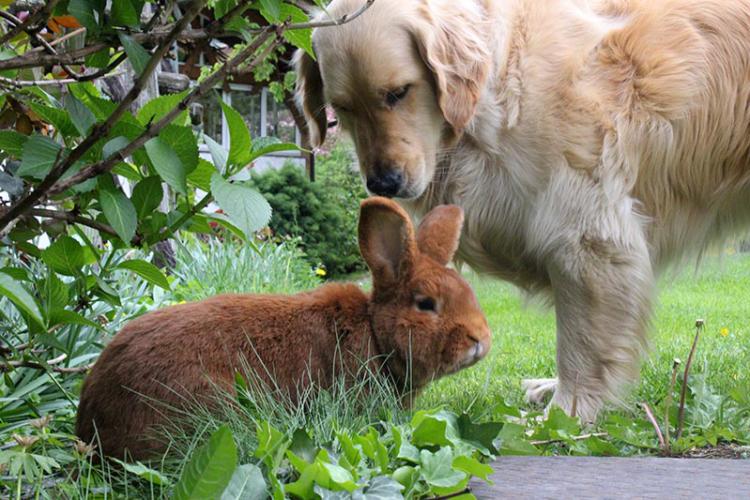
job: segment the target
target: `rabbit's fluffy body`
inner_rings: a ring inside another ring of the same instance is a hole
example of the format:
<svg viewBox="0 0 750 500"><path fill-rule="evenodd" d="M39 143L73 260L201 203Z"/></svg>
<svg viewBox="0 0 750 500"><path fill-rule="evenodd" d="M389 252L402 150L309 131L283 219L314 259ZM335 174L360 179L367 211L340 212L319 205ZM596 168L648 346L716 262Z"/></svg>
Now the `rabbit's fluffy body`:
<svg viewBox="0 0 750 500"><path fill-rule="evenodd" d="M431 380L474 363L488 352L490 341L489 328L470 287L454 270L445 267L455 251L462 221L461 210L452 206L441 206L426 217L416 235L405 213L392 201L376 198L364 201L360 223L360 247L373 273L373 293L367 294L354 284L331 283L312 291L290 296L272 295L222 295L194 303L177 305L149 313L127 324L103 352L83 386L76 430L82 440L94 442L96 433L104 455L121 457L126 449L132 458L142 458L162 450L164 444L151 436L154 427L167 422L167 407L178 408L215 398L218 390L233 393L235 374L248 366L269 385L288 393L293 400L312 383L329 388L338 374L356 374L365 362L392 381L399 392L418 390Z"/></svg>

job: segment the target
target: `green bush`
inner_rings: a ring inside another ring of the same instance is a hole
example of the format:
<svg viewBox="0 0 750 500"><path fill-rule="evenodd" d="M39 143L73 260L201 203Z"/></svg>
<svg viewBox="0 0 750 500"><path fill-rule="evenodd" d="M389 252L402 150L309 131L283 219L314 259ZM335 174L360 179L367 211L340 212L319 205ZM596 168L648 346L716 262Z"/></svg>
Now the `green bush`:
<svg viewBox="0 0 750 500"><path fill-rule="evenodd" d="M357 226L359 202L365 195L358 176L350 169L351 157L343 147L338 147L327 157L321 158L318 178L315 183L309 181L302 169L290 163L277 170L271 170L253 176L253 182L258 190L262 192L274 210L269 225L276 234L302 238L302 247L312 265L323 264L329 276L336 277L364 270L366 266L360 257L357 240Z"/></svg>

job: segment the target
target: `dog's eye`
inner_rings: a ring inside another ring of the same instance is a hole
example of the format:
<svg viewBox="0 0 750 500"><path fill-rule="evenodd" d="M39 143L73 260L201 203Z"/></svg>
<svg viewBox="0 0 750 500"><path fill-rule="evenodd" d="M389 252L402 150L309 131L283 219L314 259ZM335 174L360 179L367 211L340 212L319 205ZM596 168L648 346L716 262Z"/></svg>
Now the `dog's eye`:
<svg viewBox="0 0 750 500"><path fill-rule="evenodd" d="M386 93L386 102L388 106L394 106L400 101L405 98L410 88L410 85L407 85L394 89Z"/></svg>
<svg viewBox="0 0 750 500"><path fill-rule="evenodd" d="M436 305L435 300L429 297L417 297L416 302L417 307L420 311L431 312L436 312Z"/></svg>

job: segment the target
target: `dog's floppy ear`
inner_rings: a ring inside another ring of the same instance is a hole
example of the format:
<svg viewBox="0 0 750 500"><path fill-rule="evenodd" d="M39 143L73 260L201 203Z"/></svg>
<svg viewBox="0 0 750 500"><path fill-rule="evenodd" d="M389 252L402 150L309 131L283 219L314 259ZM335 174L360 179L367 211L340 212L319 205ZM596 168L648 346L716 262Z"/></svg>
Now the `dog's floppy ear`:
<svg viewBox="0 0 750 500"><path fill-rule="evenodd" d="M361 253L371 271L376 292L392 287L405 278L411 271L416 253L416 245L413 226L407 214L395 201L382 197L370 197L361 203L359 226L359 244Z"/></svg>
<svg viewBox="0 0 750 500"><path fill-rule="evenodd" d="M452 259L458 247L464 217L462 208L455 205L440 205L429 212L421 222L417 230L417 246L422 253L427 255L442 265L447 265Z"/></svg>
<svg viewBox="0 0 750 500"><path fill-rule="evenodd" d="M434 76L438 94L439 105L446 120L452 127L457 135L461 134L473 117L491 66L491 55L488 49L489 42L486 16L478 6L472 6L465 2L430 0L424 4L425 14L420 16L415 16L412 32L423 60Z"/></svg>
<svg viewBox="0 0 750 500"><path fill-rule="evenodd" d="M325 139L327 128L327 120L323 89L323 84L318 63L302 49L298 49L294 56L294 66L297 77L296 86L296 99L305 117L311 146L316 147L321 145Z"/></svg>

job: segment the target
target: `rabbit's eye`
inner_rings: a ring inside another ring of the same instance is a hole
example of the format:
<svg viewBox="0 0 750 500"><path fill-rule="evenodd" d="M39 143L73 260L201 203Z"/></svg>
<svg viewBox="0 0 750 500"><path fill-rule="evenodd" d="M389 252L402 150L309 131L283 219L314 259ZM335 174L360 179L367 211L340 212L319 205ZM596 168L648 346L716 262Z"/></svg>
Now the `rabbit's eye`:
<svg viewBox="0 0 750 500"><path fill-rule="evenodd" d="M435 300L429 297L418 297L416 303L417 307L420 311L435 312L436 306Z"/></svg>

